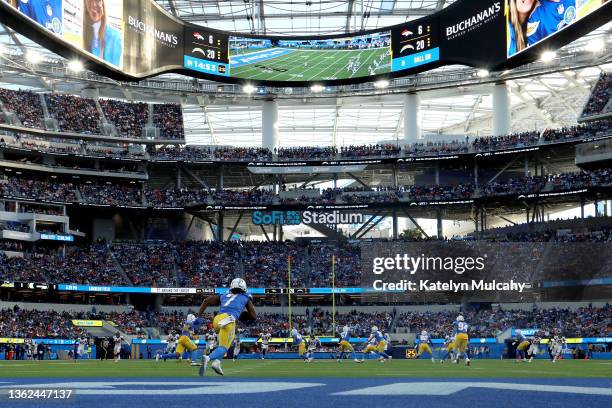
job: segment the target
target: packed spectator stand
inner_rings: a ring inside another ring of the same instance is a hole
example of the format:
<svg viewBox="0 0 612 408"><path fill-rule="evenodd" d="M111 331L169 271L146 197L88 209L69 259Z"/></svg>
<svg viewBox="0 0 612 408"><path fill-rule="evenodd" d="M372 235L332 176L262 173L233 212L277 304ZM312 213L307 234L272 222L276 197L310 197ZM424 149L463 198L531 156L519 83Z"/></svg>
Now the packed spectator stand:
<svg viewBox="0 0 612 408"><path fill-rule="evenodd" d="M605 72L603 72L593 88L582 113L583 118L591 116L604 114L612 112L612 105L609 100L612 96L612 74Z"/></svg>

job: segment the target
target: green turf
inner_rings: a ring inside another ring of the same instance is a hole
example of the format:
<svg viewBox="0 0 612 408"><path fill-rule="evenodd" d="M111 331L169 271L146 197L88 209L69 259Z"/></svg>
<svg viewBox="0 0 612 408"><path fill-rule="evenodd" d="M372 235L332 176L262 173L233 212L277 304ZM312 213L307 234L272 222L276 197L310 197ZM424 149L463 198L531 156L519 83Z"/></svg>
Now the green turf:
<svg viewBox="0 0 612 408"><path fill-rule="evenodd" d="M554 364L545 360L537 360L532 363L517 364L512 360L475 360L471 366L433 363L426 360L395 360L382 364L372 359L360 365L348 360L339 363L334 360L319 360L307 365L300 360L240 360L236 362L225 360L222 365L227 377L293 378L308 377L353 377L358 378L411 377L433 377L522 378L612 378L612 362L604 360L565 360ZM127 360L118 362L94 360L77 362L61 361L0 361L0 378L19 378L34 377L53 378L91 377L197 377L197 368L188 366L185 362L180 364L176 360L164 362L156 362L149 360ZM209 371L208 376L216 375Z"/></svg>
<svg viewBox="0 0 612 408"><path fill-rule="evenodd" d="M286 81L308 81L342 79L360 77L375 74L381 74L390 72L390 54L388 49L380 48L376 49L356 50L295 50L287 54L267 60L234 68L231 68L231 76L238 78L247 78L255 80ZM347 68L352 60L355 71Z"/></svg>

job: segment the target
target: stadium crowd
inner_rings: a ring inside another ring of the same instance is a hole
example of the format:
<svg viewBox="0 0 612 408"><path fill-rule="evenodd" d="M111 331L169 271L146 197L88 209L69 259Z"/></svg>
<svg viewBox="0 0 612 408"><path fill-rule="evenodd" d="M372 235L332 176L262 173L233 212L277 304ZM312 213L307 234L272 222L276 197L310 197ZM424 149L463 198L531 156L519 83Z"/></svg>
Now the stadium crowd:
<svg viewBox="0 0 612 408"><path fill-rule="evenodd" d="M603 72L592 90L589 98L581 115L584 117L612 112L612 106L609 102L612 95L612 73Z"/></svg>
<svg viewBox="0 0 612 408"><path fill-rule="evenodd" d="M93 100L78 97L70 95L56 94L45 94L45 99L51 116L57 120L60 132L68 132L88 134L101 134L100 126L101 122L100 116Z"/></svg>
<svg viewBox="0 0 612 408"><path fill-rule="evenodd" d="M31 128L42 128L42 119L44 115L39 95L29 91L14 91L0 88L0 100L4 106L4 108L10 111L13 111L23 126Z"/></svg>
<svg viewBox="0 0 612 408"><path fill-rule="evenodd" d="M72 339L84 335L83 330L73 325L71 320L101 320L111 322L125 334L148 338L154 334L151 328L156 328L163 337L172 331L180 332L187 315L181 312L141 312L137 311L104 313L94 310L87 312L64 312L23 309L16 306L0 310L0 332L7 338L57 338ZM611 305L581 307L576 309L556 308L541 309L535 306L530 310L505 310L501 308L466 311L460 312L470 325L469 334L471 338L496 338L509 329L538 329L543 337L561 334L567 338L580 337L604 337L607 333L607 323L612 317ZM348 326L355 337L368 337L372 326L377 326L384 332L393 332L407 329L417 333L425 329L433 338L443 338L452 334L452 323L459 312L455 311L421 312L404 312L400 313L380 311L365 312L354 310L346 313L335 312L336 334L344 326ZM248 326L240 324L238 328L239 335L243 337L256 337L263 332L269 332L275 337L289 337L289 320L287 314L273 313L260 313L256 322ZM306 309L305 314L292 314L292 325L305 334L332 335L334 320L330 310L316 308ZM203 334L212 329L212 324L207 324L198 333ZM206 319L212 322L212 315L206 315Z"/></svg>
<svg viewBox="0 0 612 408"><path fill-rule="evenodd" d="M159 130L158 138L165 140L180 140L185 139L182 109L180 105L174 104L157 104L153 106L153 123Z"/></svg>
<svg viewBox="0 0 612 408"><path fill-rule="evenodd" d="M165 207L178 207L202 204L231 205L270 205L274 204L295 205L346 203L351 204L391 203L402 201L431 201L471 199L475 197L475 187L468 183L443 186L439 185L425 186L379 186L369 190L362 186L322 190L318 196L301 196L281 198L272 191L263 188L251 190L235 190L175 189L149 189L137 186L133 183L128 185L87 181L80 184L26 179L6 175L0 182L0 194L5 196L65 202L80 202L88 204ZM481 196L497 196L538 193L545 191L565 191L579 188L598 187L607 187L612 185L612 171L605 169L578 173L565 173L543 177L537 176L513 178L491 182L483 187L480 192Z"/></svg>
<svg viewBox="0 0 612 408"><path fill-rule="evenodd" d="M518 329L535 328L540 330L546 335L559 333L567 337L592 337L607 336L607 323L612 316L612 307L607 305L603 307L584 307L574 310L557 308L547 309L541 309L534 307L532 311L516 310L504 310L500 308L493 310L467 311L461 313L470 326L470 337L490 338L499 336L506 330L512 328ZM456 311L444 311L440 312L407 312L399 314L395 327L408 328L412 331L419 332L426 329L433 338L444 338L452 333L452 323L457 315Z"/></svg>
<svg viewBox="0 0 612 408"><path fill-rule="evenodd" d="M59 131L94 135L101 134L101 125L103 121L93 99L64 94L42 94L50 116L57 120ZM128 102L110 99L99 99L102 114L117 129L117 136L128 138L144 138L143 131L149 120L149 104L139 102ZM41 101L40 94L30 91L21 90L17 91L0 88L0 99L5 111L14 113L24 127L40 129L44 129L44 111ZM153 109L153 125L159 129L159 138L166 140L184 140L184 129L182 109L180 105L174 104L154 104Z"/></svg>
<svg viewBox="0 0 612 408"><path fill-rule="evenodd" d="M143 129L148 120L149 112L147 103L129 103L121 101L109 99L100 99L99 102L105 116L116 128L119 135L130 138L141 138L143 135Z"/></svg>

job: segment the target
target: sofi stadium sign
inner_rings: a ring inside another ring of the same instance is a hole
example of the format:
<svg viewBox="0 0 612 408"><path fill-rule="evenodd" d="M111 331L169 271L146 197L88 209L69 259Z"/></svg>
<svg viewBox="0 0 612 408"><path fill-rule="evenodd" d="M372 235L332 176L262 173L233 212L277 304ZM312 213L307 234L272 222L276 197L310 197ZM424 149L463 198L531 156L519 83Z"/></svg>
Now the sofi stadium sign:
<svg viewBox="0 0 612 408"><path fill-rule="evenodd" d="M326 212L320 212L308 210L306 211L272 211L268 212L262 211L254 211L252 214L252 222L256 225L273 225L277 224L281 225L320 224L360 224L364 222L364 215L357 213L342 213L338 211Z"/></svg>

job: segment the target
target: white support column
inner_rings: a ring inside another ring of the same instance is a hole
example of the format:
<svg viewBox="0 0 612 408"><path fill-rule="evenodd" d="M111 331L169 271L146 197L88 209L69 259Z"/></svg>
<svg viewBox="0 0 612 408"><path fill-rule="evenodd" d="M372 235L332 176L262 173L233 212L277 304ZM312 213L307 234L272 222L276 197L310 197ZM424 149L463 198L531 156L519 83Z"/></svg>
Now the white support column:
<svg viewBox="0 0 612 408"><path fill-rule="evenodd" d="M494 85L492 96L493 112L493 136L507 135L507 134L511 133L511 108L508 88L505 82L501 83L498 83Z"/></svg>
<svg viewBox="0 0 612 408"><path fill-rule="evenodd" d="M420 103L420 96L415 93L409 93L404 96L404 143L413 143L421 138L421 131L419 119Z"/></svg>
<svg viewBox="0 0 612 408"><path fill-rule="evenodd" d="M268 100L263 102L262 111L262 147L267 148L271 151L278 147L279 140L278 131L278 103L274 100Z"/></svg>

